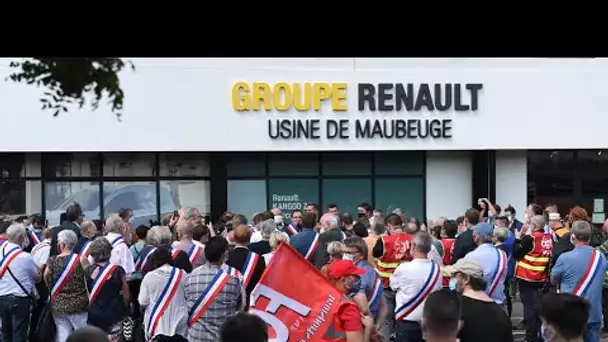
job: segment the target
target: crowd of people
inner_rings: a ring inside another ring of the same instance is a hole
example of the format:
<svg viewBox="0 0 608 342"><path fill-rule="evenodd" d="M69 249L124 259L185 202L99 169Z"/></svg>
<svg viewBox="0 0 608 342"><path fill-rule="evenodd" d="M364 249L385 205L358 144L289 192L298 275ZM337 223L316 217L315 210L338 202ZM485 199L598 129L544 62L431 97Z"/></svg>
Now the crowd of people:
<svg viewBox="0 0 608 342"><path fill-rule="evenodd" d="M602 328L608 328L606 306L608 290L607 271L608 242L597 241L585 209L575 206L563 219L555 205L529 204L521 221L512 206L502 209L486 199L479 199L477 207L452 220L442 217L422 222L399 209L387 214L364 203L358 205L356 216L341 212L335 204L324 210L314 203L286 215L277 207L255 215L250 222L245 216L227 212L212 226L196 208L184 208L148 226L131 227L132 210L126 209L101 221L86 221L79 204L70 205L58 227L45 227L44 217L36 216L0 222L0 310L3 341L96 341L100 337L110 341L268 341L271 333L262 318L247 313L251 295L281 244L288 244L317 269L344 296L322 341L370 342L513 341L512 306L518 296L523 304L526 342L571 341L599 342Z"/></svg>

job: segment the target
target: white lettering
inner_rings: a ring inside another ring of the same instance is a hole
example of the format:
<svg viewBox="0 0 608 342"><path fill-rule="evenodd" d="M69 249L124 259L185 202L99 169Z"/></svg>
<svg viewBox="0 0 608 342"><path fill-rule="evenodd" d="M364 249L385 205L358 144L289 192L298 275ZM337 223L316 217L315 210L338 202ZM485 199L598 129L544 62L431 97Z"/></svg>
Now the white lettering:
<svg viewBox="0 0 608 342"><path fill-rule="evenodd" d="M272 314L253 308L250 308L249 311L251 313L257 315L261 318L268 324L272 327L276 334L276 338L267 340L270 342L287 342L289 338L289 332L287 326Z"/></svg>
<svg viewBox="0 0 608 342"><path fill-rule="evenodd" d="M299 314L303 316L309 315L311 308L304 305L294 299L286 296L263 284L258 284L250 296L251 300L251 305L254 306L256 302L260 295L262 295L270 300L265 310L266 311L274 314L279 308L282 305Z"/></svg>

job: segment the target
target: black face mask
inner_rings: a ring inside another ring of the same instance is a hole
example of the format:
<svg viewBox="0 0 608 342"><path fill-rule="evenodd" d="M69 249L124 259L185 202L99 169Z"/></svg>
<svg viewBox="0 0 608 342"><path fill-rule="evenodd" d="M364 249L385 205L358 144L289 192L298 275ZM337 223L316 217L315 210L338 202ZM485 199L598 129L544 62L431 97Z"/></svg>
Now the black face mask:
<svg viewBox="0 0 608 342"><path fill-rule="evenodd" d="M298 228L302 228L302 223L301 222L297 224L296 227Z"/></svg>
<svg viewBox="0 0 608 342"><path fill-rule="evenodd" d="M366 213L358 213L358 217L361 218L366 217Z"/></svg>

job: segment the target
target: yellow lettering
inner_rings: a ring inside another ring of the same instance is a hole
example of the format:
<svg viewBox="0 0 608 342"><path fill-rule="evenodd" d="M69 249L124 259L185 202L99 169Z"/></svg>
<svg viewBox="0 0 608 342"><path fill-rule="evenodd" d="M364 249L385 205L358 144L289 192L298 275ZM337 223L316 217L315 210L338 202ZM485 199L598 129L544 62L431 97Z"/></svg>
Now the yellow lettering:
<svg viewBox="0 0 608 342"><path fill-rule="evenodd" d="M332 91L332 110L337 111L347 111L348 107L347 103L341 103L341 101L346 100L347 96L346 92L347 88L347 83L333 83L331 93Z"/></svg>
<svg viewBox="0 0 608 342"><path fill-rule="evenodd" d="M321 107L321 102L326 100L331 97L331 88L329 84L327 83L315 83L313 86L313 93L312 95L314 103L313 102L313 107L315 111L319 111Z"/></svg>
<svg viewBox="0 0 608 342"><path fill-rule="evenodd" d="M233 85L232 92L232 102L234 110L243 111L247 111L251 109L250 105L251 105L250 97L249 93L250 89L248 84L244 82L239 82Z"/></svg>
<svg viewBox="0 0 608 342"><path fill-rule="evenodd" d="M268 111L272 108L271 97L271 92L270 87L267 83L259 82L255 82L253 85L253 110L258 111L260 110L260 101L263 101L264 110Z"/></svg>
<svg viewBox="0 0 608 342"><path fill-rule="evenodd" d="M292 93L291 88L288 84L284 82L280 82L275 85L273 90L273 94L274 106L276 110L281 111L285 111L289 110L292 104ZM283 101L282 100L282 94L284 94Z"/></svg>
<svg viewBox="0 0 608 342"><path fill-rule="evenodd" d="M305 83L303 90L300 83L293 83L293 104L295 109L299 111L306 111L310 109L311 103L311 95L312 87L310 83Z"/></svg>

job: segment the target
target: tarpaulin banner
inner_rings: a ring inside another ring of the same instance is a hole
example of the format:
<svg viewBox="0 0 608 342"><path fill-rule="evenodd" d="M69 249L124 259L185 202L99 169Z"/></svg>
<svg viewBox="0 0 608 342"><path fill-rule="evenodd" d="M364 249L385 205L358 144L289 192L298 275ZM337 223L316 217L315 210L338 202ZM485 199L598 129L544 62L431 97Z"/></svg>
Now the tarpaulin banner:
<svg viewBox="0 0 608 342"><path fill-rule="evenodd" d="M275 252L270 262L256 287L252 292L249 312L257 315L266 321L269 325L270 342L319 342L327 330L334 316L342 294L330 284L328 280L310 263L303 258L300 254L286 243L282 243Z"/></svg>

